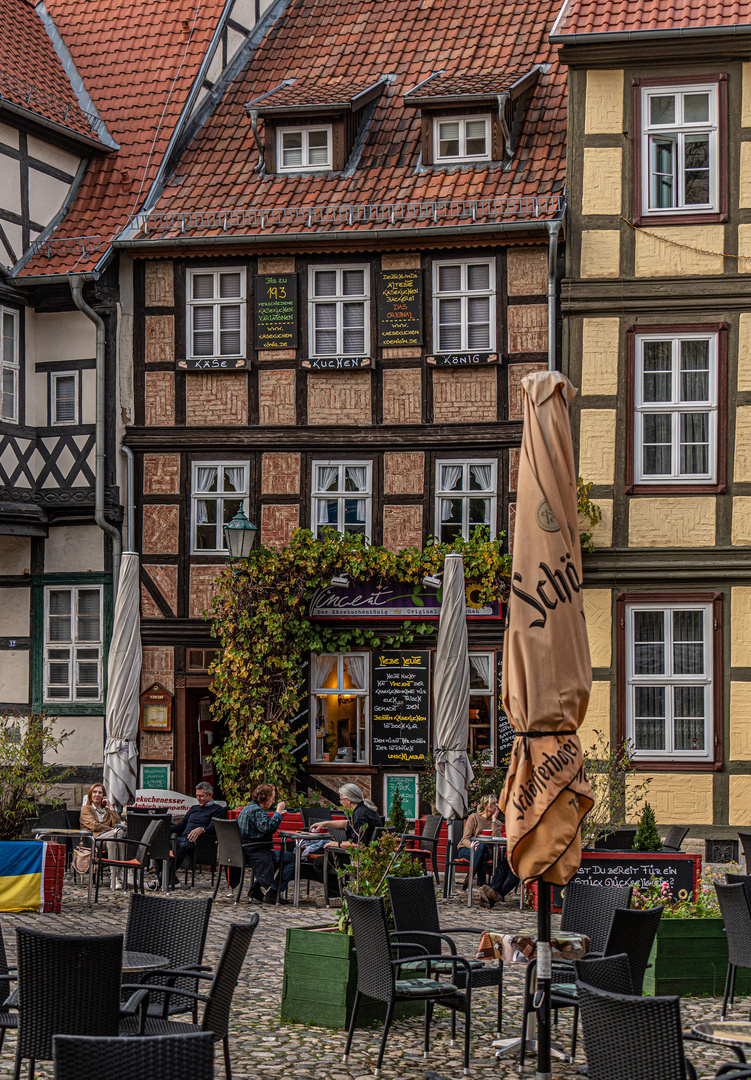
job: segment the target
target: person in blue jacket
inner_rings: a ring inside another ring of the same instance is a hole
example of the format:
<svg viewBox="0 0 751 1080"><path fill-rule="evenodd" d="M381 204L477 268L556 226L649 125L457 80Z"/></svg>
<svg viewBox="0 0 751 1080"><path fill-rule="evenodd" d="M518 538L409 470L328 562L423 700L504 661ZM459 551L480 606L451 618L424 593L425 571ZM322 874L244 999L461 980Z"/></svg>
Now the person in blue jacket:
<svg viewBox="0 0 751 1080"><path fill-rule="evenodd" d="M268 903L277 903L277 891L276 872L279 866L280 852L273 851L273 836L280 826L286 806L284 801L278 802L275 812L270 816L268 812L272 806L276 795L274 785L263 783L256 786L252 793L252 801L241 811L238 821L247 862L253 869L255 881L249 892L251 898ZM281 878L281 888L283 893L294 874L295 862L292 853L284 851ZM283 895L278 902L287 903ZM268 890L264 896L263 887Z"/></svg>
<svg viewBox="0 0 751 1080"><path fill-rule="evenodd" d="M213 787L206 781L198 783L195 794L198 804L191 807L181 821L171 824L171 834L175 838L173 868L173 888L176 882L176 872L182 864L187 854L194 850L196 841L204 833L215 834L213 820L217 817L222 818L226 817L226 808L213 800Z"/></svg>

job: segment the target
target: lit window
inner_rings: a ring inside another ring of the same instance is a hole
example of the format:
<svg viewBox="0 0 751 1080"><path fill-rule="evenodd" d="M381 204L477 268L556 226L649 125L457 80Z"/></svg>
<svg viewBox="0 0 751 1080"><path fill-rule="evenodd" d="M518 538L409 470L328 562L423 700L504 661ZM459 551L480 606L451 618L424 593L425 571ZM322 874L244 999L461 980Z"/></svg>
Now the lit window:
<svg viewBox="0 0 751 1080"><path fill-rule="evenodd" d="M310 267L309 336L309 348L312 356L324 356L361 357L369 355L369 268L365 266L345 267Z"/></svg>
<svg viewBox="0 0 751 1080"><path fill-rule="evenodd" d="M719 167L718 132L718 87L716 83L707 85L698 84L675 87L643 87L641 91L642 131L642 150L644 169L642 198L646 213L664 213L668 211L709 211L718 209Z"/></svg>
<svg viewBox="0 0 751 1080"><path fill-rule="evenodd" d="M434 350L441 353L495 350L495 264L492 260L470 260L433 263Z"/></svg>
<svg viewBox="0 0 751 1080"><path fill-rule="evenodd" d="M293 171L330 169L332 165L331 153L332 135L332 126L288 129L277 129L277 167L279 171Z"/></svg>
<svg viewBox="0 0 751 1080"><path fill-rule="evenodd" d="M494 691L493 678L495 673L494 654L469 652L470 670L470 685L468 751L471 756L480 755L487 766L493 765L493 713Z"/></svg>
<svg viewBox="0 0 751 1080"><path fill-rule="evenodd" d="M50 401L51 409L51 425L55 426L79 423L79 413L78 409L79 395L78 391L79 379L78 371L68 373L51 373Z"/></svg>
<svg viewBox="0 0 751 1080"><path fill-rule="evenodd" d="M713 612L711 603L653 604L646 602L625 605L626 639L626 736L633 742L636 758L708 758L712 756L713 694L712 624Z"/></svg>
<svg viewBox="0 0 751 1080"><path fill-rule="evenodd" d="M195 554L227 551L223 527L230 522L241 508L248 514L248 487L249 467L247 463L237 462L202 462L193 464L191 503L191 551Z"/></svg>
<svg viewBox="0 0 751 1080"><path fill-rule="evenodd" d="M243 357L245 353L245 271L235 268L224 270L188 270L188 353L191 358Z"/></svg>
<svg viewBox="0 0 751 1080"><path fill-rule="evenodd" d="M70 587L66 588L48 587L45 593L44 701L52 702L100 702L102 698L102 587Z"/></svg>
<svg viewBox="0 0 751 1080"><path fill-rule="evenodd" d="M0 355L0 420L11 422L18 422L19 366L18 312L0 307L0 320L2 324L2 351Z"/></svg>
<svg viewBox="0 0 751 1080"><path fill-rule="evenodd" d="M458 537L468 540L476 526L487 526L491 540L495 535L496 503L496 462L491 460L459 461L439 461L436 465L436 529L439 542L450 543Z"/></svg>
<svg viewBox="0 0 751 1080"><path fill-rule="evenodd" d="M672 336L638 335L636 341L635 417L635 458L634 481L641 484L672 482L715 482L717 466L717 335L688 334Z"/></svg>
<svg viewBox="0 0 751 1080"><path fill-rule="evenodd" d="M368 745L369 725L369 675L370 655L366 653L328 653L313 657L312 721L311 744L314 748L314 761L331 761L367 763L369 759Z"/></svg>
<svg viewBox="0 0 751 1080"><path fill-rule="evenodd" d="M434 159L436 163L446 163L490 159L490 120L488 116L476 117L439 118L434 120Z"/></svg>
<svg viewBox="0 0 751 1080"><path fill-rule="evenodd" d="M327 529L333 529L341 533L350 532L370 536L371 496L371 473L372 467L370 462L313 462L312 515L312 529L318 537Z"/></svg>

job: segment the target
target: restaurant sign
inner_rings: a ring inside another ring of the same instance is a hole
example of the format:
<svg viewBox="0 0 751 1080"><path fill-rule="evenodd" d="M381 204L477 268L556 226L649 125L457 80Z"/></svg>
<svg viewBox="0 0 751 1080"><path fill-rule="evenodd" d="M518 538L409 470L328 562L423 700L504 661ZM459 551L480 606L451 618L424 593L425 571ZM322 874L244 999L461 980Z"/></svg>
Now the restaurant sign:
<svg viewBox="0 0 751 1080"><path fill-rule="evenodd" d="M424 620L439 619L441 607L439 592L405 584L388 585L378 588L370 583L351 582L347 587L329 585L319 588L312 596L309 607L309 617L316 620L391 619L419 619ZM475 598L479 588L476 584L470 583L466 586L467 618L498 619L502 618L501 606L495 601L488 605L479 605Z"/></svg>

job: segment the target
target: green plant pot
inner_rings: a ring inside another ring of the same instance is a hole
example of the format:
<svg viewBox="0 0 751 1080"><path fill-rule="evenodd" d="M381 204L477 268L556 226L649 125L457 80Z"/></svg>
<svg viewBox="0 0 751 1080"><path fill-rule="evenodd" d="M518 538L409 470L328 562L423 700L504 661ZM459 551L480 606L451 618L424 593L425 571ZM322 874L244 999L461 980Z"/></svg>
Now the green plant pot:
<svg viewBox="0 0 751 1080"><path fill-rule="evenodd" d="M727 939L722 918L663 919L659 923L657 932L644 982L644 994L648 996L677 994L683 996L708 997L723 997L728 959ZM739 968L736 975L736 995L751 994L751 971Z"/></svg>
<svg viewBox="0 0 751 1080"><path fill-rule="evenodd" d="M331 926L308 928L291 928L287 930L286 939L281 1017L283 1021L306 1023L337 1029L347 1029L351 1018L357 982L357 964L352 937ZM357 1027L366 1027L385 1019L386 1006L371 999L363 998L358 1012ZM401 1002L396 1005L395 1018L423 1015L424 1002Z"/></svg>

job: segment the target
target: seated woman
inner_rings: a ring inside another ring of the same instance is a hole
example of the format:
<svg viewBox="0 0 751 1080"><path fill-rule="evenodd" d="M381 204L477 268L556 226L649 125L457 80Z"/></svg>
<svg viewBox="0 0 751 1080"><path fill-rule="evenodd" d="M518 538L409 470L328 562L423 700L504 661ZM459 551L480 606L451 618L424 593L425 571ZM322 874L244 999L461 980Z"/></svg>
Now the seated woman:
<svg viewBox="0 0 751 1080"><path fill-rule="evenodd" d="M493 836L502 836L500 814L496 795L489 794L481 797L478 803L476 812L469 815L465 822L463 836L459 843L458 848L464 858L469 858L470 846L472 841L483 832L491 828ZM490 846L481 842L475 846L474 867L477 878L478 886L484 886L486 882L486 864L491 855Z"/></svg>
<svg viewBox="0 0 751 1080"><path fill-rule="evenodd" d="M325 847L345 849L360 845L367 846L372 842L376 829L382 827L383 823L374 803L366 799L360 787L352 782L342 786L339 791L342 808L346 812L351 811L351 819L347 821L345 829L346 839L341 842L333 840ZM330 829L341 829L342 821L325 821L313 824L310 831L317 832Z"/></svg>
<svg viewBox="0 0 751 1080"><path fill-rule="evenodd" d="M295 864L293 854L286 852L281 853L273 850L273 836L280 826L287 803L279 801L274 812L270 817L268 812L272 807L275 796L274 785L261 783L252 790L252 801L241 811L238 822L247 862L253 869L255 881L248 894L253 899L269 903L277 903L276 871L282 856L281 889L285 890L294 873ZM262 888L268 889L265 896ZM282 896L280 903L286 902Z"/></svg>
<svg viewBox="0 0 751 1080"><path fill-rule="evenodd" d="M124 829L119 815L109 803L103 784L96 783L90 787L80 813L80 828L91 831L97 839L108 839L107 850L109 858L120 860L125 859L125 845L116 843L116 837L123 835ZM116 890L122 889L122 869L113 867L110 871L111 878L110 887ZM81 871L86 853L82 852L74 864L77 871ZM84 872L88 872L88 861L86 861L86 867Z"/></svg>

